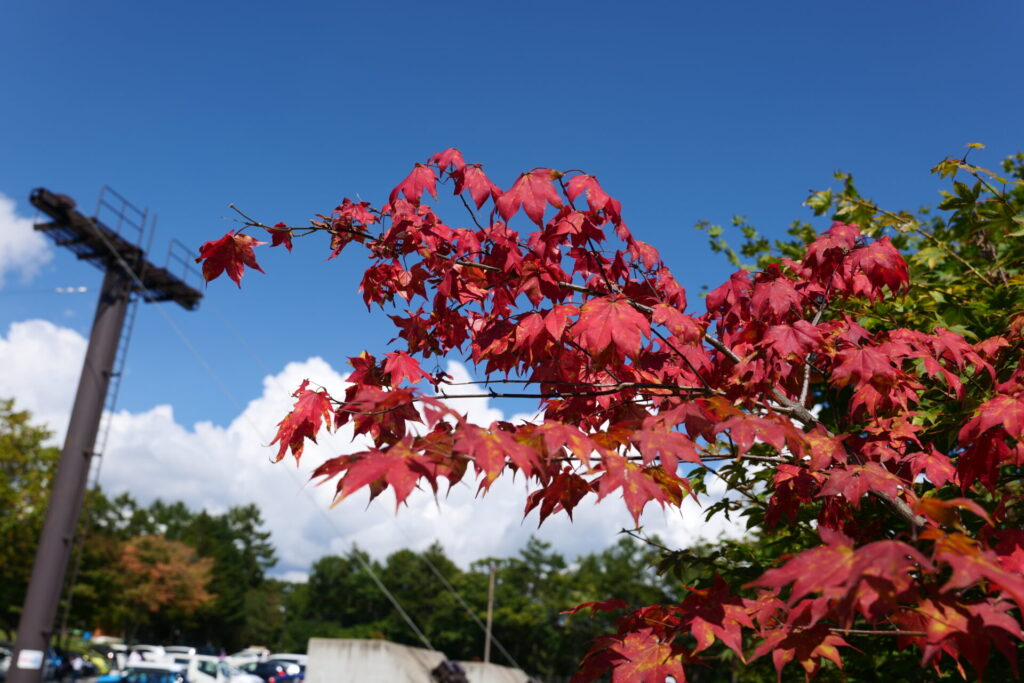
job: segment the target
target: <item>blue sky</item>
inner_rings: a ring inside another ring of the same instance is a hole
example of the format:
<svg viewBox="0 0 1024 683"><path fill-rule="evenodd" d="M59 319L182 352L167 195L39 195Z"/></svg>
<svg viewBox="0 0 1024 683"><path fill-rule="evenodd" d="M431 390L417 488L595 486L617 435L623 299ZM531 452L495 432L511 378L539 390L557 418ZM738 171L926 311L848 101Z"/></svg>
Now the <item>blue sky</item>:
<svg viewBox="0 0 1024 683"><path fill-rule="evenodd" d="M71 195L89 209L104 183L160 215L151 258L160 263L172 236L193 248L228 231L229 201L269 222L299 223L350 195L380 204L416 161L454 145L506 189L522 171L537 166L589 171L624 205L624 215L636 236L657 246L698 305L700 285L717 285L730 271L724 259L709 255L695 221L726 222L736 213L777 237L794 218L810 218L800 204L809 189L828 187L835 169L854 172L864 193L895 209L933 203L942 184L927 172L935 162L977 140L989 146L975 158L988 164L1024 148L1019 46L1024 8L1019 1L962 2L502 3L60 2L9 0L0 7L0 193L14 201L16 216L33 217L27 194L38 185ZM309 240L290 255L266 250L258 256L267 274L248 273L241 292L225 279L212 284L198 313L167 307L165 312L234 395L227 399L155 307L140 310L119 406L135 415L169 404L177 424L189 429L200 420L226 426L284 365L320 356L338 371L362 349L381 350L393 333L381 313L367 314L356 293L361 265L356 255L325 263L326 246ZM14 323L40 319L86 335L101 274L52 249L52 258L28 281L10 263L0 295L0 336ZM67 285L89 285L89 294L61 295L37 292Z"/></svg>

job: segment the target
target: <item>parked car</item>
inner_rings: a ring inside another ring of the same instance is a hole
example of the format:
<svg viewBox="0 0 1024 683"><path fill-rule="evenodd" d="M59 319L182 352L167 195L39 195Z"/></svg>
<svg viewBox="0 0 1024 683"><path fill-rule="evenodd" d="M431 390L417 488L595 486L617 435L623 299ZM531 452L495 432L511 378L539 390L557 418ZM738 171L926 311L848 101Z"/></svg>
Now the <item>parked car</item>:
<svg viewBox="0 0 1024 683"><path fill-rule="evenodd" d="M91 649L84 650L69 650L64 653L65 660L69 661L76 655L80 655L83 660L83 666L82 675L89 677L101 675L108 673L112 667L105 656Z"/></svg>
<svg viewBox="0 0 1024 683"><path fill-rule="evenodd" d="M12 650L6 647L0 646L0 680L5 680L7 672L10 666L12 654Z"/></svg>
<svg viewBox="0 0 1024 683"><path fill-rule="evenodd" d="M96 683L189 683L186 670L182 665L172 662L145 662L132 665L118 673L99 677Z"/></svg>
<svg viewBox="0 0 1024 683"><path fill-rule="evenodd" d="M165 662L170 660L164 647L159 645L135 644L129 648L139 653L146 662Z"/></svg>
<svg viewBox="0 0 1024 683"><path fill-rule="evenodd" d="M299 653L274 653L269 656L270 660L286 661L293 662L299 665L304 672L308 662L308 655Z"/></svg>
<svg viewBox="0 0 1024 683"><path fill-rule="evenodd" d="M263 662L254 662L241 666L242 670L260 677L265 683L297 683L304 681L305 675L300 666L293 662L282 660L270 660Z"/></svg>
<svg viewBox="0 0 1024 683"><path fill-rule="evenodd" d="M268 659L269 651L262 648L249 647L234 653L228 656L229 663L239 667L259 661Z"/></svg>
<svg viewBox="0 0 1024 683"><path fill-rule="evenodd" d="M96 643L92 645L92 650L101 655L107 660L109 670L117 670L122 669L127 665L128 647L121 643L111 643Z"/></svg>
<svg viewBox="0 0 1024 683"><path fill-rule="evenodd" d="M231 679L231 683L262 683L263 679L256 675L243 670L228 663Z"/></svg>
<svg viewBox="0 0 1024 683"><path fill-rule="evenodd" d="M174 655L173 662L185 666L190 683L263 683L263 679L243 671L232 665L226 659L210 655Z"/></svg>

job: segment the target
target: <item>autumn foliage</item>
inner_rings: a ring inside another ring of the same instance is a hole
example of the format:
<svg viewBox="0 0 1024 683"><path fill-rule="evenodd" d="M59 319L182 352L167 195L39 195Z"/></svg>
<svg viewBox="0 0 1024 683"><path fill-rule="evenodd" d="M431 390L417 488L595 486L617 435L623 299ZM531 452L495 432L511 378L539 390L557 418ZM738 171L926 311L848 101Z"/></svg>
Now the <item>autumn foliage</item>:
<svg viewBox="0 0 1024 683"><path fill-rule="evenodd" d="M636 237L624 221L623 210L592 175L541 168L524 173L504 192L453 148L416 165L381 206L347 200L302 228L246 221L290 248L292 236L325 232L332 257L356 244L370 259L360 286L364 302L391 310L399 346L383 355L356 355L343 397L304 382L277 432L278 458L301 455L305 440L347 424L373 446L320 464L314 477L334 483L339 499L367 488L373 498L390 487L400 504L418 487L433 490L470 478L483 491L512 471L532 483L524 510L568 514L585 498L621 497L634 522L648 504L676 507L689 495L708 505L709 514L741 511L766 536L784 528L795 541L749 580L731 582L718 570L678 604L635 606L622 615L619 631L596 642L577 676L587 681L611 671L613 680L683 680L716 647L730 649L741 662L769 656L780 676L790 664L812 677L826 661L840 668L873 638L915 649L923 667L984 673L995 649L1015 668L1024 606L1024 538L1018 509L1024 449L1024 367L1018 247L1006 244L1020 227L1021 184L954 158L939 164L938 174L973 176L973 187L957 181L943 208L950 219L920 219L880 210L853 190L815 194L808 204L834 221L822 234L797 229L795 242L733 275L694 306L655 248ZM537 399L542 417L533 422L474 425L457 411L459 389L423 369L424 358L465 355L484 376L490 395ZM238 283L244 266L258 269L252 248L260 243L244 233L231 233L201 248L207 280L225 272ZM463 201L459 222L445 222L426 202L447 184ZM725 480L730 494L721 502L703 496L711 477ZM956 312L984 301L991 311ZM601 603L594 609L623 609L619 603Z"/></svg>
<svg viewBox="0 0 1024 683"><path fill-rule="evenodd" d="M190 614L212 601L213 597L207 590L214 562L209 558L198 558L194 549L184 543L153 535L136 536L124 545L121 551L120 564L125 579L124 600L152 612L170 608L181 614Z"/></svg>

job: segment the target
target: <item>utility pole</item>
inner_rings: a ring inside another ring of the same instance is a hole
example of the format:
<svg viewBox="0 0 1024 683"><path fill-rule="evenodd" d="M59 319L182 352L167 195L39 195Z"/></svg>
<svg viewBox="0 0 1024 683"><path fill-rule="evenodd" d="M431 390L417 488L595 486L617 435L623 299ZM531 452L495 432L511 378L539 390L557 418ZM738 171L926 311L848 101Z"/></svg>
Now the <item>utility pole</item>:
<svg viewBox="0 0 1024 683"><path fill-rule="evenodd" d="M490 653L492 634L493 610L497 567L492 564L490 568L486 621L485 638L485 643L483 660L485 664L490 663Z"/></svg>
<svg viewBox="0 0 1024 683"><path fill-rule="evenodd" d="M141 248L95 218L88 217L79 212L71 198L39 187L30 197L31 204L54 220L34 226L60 246L69 248L82 260L89 261L104 271L104 278L66 437L51 490L51 495L21 615L11 664L7 674L7 683L39 683L43 677L44 665L84 496L97 436L127 311L134 294L146 301L174 301L188 310L196 309L202 294L168 271L150 263ZM123 205L136 210L122 199Z"/></svg>

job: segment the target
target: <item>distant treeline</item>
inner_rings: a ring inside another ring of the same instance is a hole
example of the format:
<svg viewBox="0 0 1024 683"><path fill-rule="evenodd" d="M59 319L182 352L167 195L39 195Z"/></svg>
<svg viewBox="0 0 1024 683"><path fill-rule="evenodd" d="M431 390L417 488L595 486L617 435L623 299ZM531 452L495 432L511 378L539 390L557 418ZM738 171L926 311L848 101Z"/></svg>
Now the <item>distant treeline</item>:
<svg viewBox="0 0 1024 683"><path fill-rule="evenodd" d="M257 506L237 506L220 515L191 511L184 503L156 501L145 507L127 493L111 498L99 491L90 493L80 532L84 538L73 587L66 591L59 619L67 612L68 628L117 634L135 642L178 643L219 646L230 652L255 643L277 650L304 651L310 637L381 638L422 647L422 643L369 576L369 566L435 647L452 659L473 660L483 656L484 633L467 608L482 622L486 614L490 567L496 569L492 662L510 664L497 643L524 669L535 674L560 677L572 674L594 637L611 629L610 615L566 617L563 612L580 603L616 597L636 605L670 601L674 597L652 569L657 550L626 537L608 550L569 560L541 541L532 538L516 557L484 559L462 570L436 544L421 552L401 549L379 562L357 548L342 556L324 556L312 565L307 583L291 583L267 577L278 558ZM0 401L0 628L13 638L59 452L43 445L49 434L9 401Z"/></svg>

